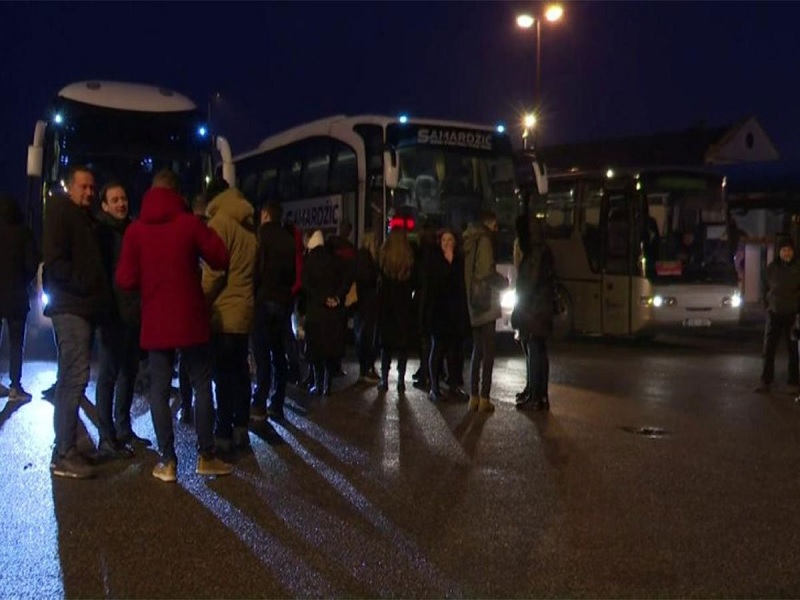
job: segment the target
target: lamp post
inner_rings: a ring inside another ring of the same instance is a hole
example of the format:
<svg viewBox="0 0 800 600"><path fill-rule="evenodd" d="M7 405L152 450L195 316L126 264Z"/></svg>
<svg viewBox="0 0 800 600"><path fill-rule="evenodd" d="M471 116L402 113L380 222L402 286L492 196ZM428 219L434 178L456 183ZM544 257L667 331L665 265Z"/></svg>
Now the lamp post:
<svg viewBox="0 0 800 600"><path fill-rule="evenodd" d="M531 128L535 122L535 118L539 115L541 106L541 24L543 20L550 22L557 22L563 17L563 7L559 4L551 4L546 6L542 13L535 15L529 13L519 14L516 20L517 26L522 29L529 29L535 26L535 42L536 46L535 57L535 82L534 111ZM527 126L528 116L526 116L526 131L523 135L523 139L527 139Z"/></svg>
<svg viewBox="0 0 800 600"><path fill-rule="evenodd" d="M208 99L207 116L207 124L209 132L213 134L212 125L212 111L214 103L220 100L222 97L221 93L217 91L211 94Z"/></svg>

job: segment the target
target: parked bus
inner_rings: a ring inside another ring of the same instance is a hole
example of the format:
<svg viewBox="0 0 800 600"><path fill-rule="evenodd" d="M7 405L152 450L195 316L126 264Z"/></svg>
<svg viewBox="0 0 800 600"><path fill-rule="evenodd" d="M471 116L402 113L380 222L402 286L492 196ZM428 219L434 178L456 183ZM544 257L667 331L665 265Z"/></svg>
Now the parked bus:
<svg viewBox="0 0 800 600"><path fill-rule="evenodd" d="M181 94L155 86L120 82L87 81L70 84L60 90L48 108L45 119L36 122L32 144L28 148L27 166L28 184L25 208L27 220L40 244L45 203L54 193L64 190L68 169L74 165L85 165L94 172L98 191L109 180L119 181L126 186L132 216L138 214L142 195L149 187L154 174L162 168L172 169L181 179L181 191L189 201L203 190L213 173L214 145L206 124L206 117L191 100ZM216 138L216 148L223 160L223 173L231 163L231 152L225 138ZM39 316L28 321L33 326L44 324L39 294L36 295L32 314Z"/></svg>
<svg viewBox="0 0 800 600"><path fill-rule="evenodd" d="M651 167L650 168L598 171L573 171L548 175L548 194L531 196L531 209L545 220L546 238L554 254L559 285L559 311L556 330L561 337L574 333L648 337L670 330L732 327L739 324L742 302L728 227L729 222L725 198L725 179L720 175L698 169Z"/></svg>
<svg viewBox="0 0 800 600"><path fill-rule="evenodd" d="M498 214L499 228L495 253L499 269L508 275L511 270L515 218L519 211L519 199L514 169L511 139L502 129L455 122L383 116L342 116L311 122L267 138L256 149L234 158L236 177L243 194L258 207L268 200L283 204L285 216L305 231L320 229L327 234L338 234L345 219L352 225L357 246L365 231L374 231L380 243L392 221L402 221L414 237L426 222L437 229L446 226L460 233L484 209L494 210Z"/></svg>

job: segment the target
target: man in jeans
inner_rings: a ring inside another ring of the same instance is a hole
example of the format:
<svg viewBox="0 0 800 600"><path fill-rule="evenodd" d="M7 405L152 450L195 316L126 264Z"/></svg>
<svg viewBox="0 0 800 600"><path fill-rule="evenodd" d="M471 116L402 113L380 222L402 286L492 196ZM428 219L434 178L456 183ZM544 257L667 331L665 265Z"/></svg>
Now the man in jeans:
<svg viewBox="0 0 800 600"><path fill-rule="evenodd" d="M499 292L508 285L507 279L496 270L492 238L498 227L497 215L489 210L481 214L478 222L470 225L464 233L464 265L469 314L473 337L473 348L470 367L470 389L469 410L491 413L495 410L490 400L490 395L495 349L495 337L496 321L501 315ZM492 290L490 306L486 307L478 307L473 296L473 281L483 281Z"/></svg>
<svg viewBox="0 0 800 600"><path fill-rule="evenodd" d="M155 175L152 188L143 196L140 218L127 227L116 272L116 281L121 289L131 291L138 289L141 295L141 347L149 352L151 379L149 397L153 421L158 443L160 458L152 473L153 477L166 482L175 482L177 477L177 458L174 446L174 432L169 400L176 351L180 351L181 358L196 394L195 420L199 450L196 472L201 475L225 475L232 472L232 466L216 457L213 432L215 416L211 387L211 373L209 347L210 333L209 313L202 287L198 265L201 258L211 269L225 271L229 264L228 253L221 238L195 215L187 212L185 202L178 192L177 176L169 170Z"/></svg>
<svg viewBox="0 0 800 600"><path fill-rule="evenodd" d="M87 459L76 448L79 404L84 395L89 378L93 327L112 306L113 298L110 283L105 271L90 207L95 195L95 181L92 173L86 167L76 166L70 169L67 180L67 196L53 196L46 204L43 235L44 287L50 299L44 313L52 319L58 354L58 371L54 403L55 447L50 467L53 475L80 479L92 477L95 471Z"/></svg>

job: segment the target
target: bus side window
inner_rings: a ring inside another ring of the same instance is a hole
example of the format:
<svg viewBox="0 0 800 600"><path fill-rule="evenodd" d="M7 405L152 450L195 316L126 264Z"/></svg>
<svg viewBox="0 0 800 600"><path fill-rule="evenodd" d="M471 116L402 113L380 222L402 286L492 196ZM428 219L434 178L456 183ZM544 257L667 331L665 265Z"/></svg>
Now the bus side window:
<svg viewBox="0 0 800 600"><path fill-rule="evenodd" d="M600 232L600 216L602 193L602 188L599 184L585 183L582 195L582 224L581 233L585 251L591 270L596 273L600 271L602 264L602 240Z"/></svg>
<svg viewBox="0 0 800 600"><path fill-rule="evenodd" d="M606 256L605 266L608 273L626 274L629 272L629 254L630 214L627 206L620 205L620 201L620 197L613 197L609 200L611 205L608 212L607 221ZM621 199L624 201L624 195Z"/></svg>

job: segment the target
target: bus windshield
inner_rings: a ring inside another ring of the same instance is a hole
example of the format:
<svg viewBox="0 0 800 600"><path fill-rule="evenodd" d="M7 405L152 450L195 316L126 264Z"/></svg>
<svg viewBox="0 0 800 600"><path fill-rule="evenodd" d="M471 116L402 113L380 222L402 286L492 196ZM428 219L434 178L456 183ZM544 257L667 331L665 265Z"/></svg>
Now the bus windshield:
<svg viewBox="0 0 800 600"><path fill-rule="evenodd" d="M681 174L652 174L642 178L642 184L645 190L646 214L643 236L643 247L649 277L666 282L682 282L699 281L719 283L736 282L736 274L727 233L727 223L722 188L718 179L706 176Z"/></svg>
<svg viewBox="0 0 800 600"><path fill-rule="evenodd" d="M482 210L493 210L498 216L498 233L496 237L496 262L510 262L513 248L515 218L519 210L514 165L509 145L508 152L501 151L503 146L496 141L492 147L500 150L455 146L406 143L397 148L397 157L400 170L398 185L393 195L392 210L410 212L419 220L428 222L437 227L449 227L458 233L464 231L468 225L476 220ZM493 134L482 134L491 138Z"/></svg>

